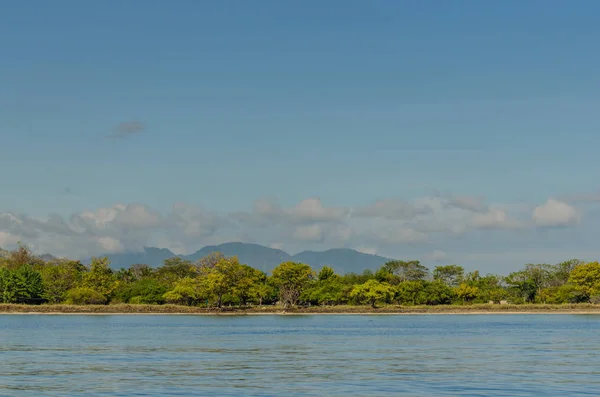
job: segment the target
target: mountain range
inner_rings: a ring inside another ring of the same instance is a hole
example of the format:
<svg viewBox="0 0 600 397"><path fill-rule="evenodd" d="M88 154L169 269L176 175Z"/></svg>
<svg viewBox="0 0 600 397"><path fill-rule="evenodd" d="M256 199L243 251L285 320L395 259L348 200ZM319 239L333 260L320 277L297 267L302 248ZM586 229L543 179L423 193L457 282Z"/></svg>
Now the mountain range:
<svg viewBox="0 0 600 397"><path fill-rule="evenodd" d="M294 255L290 255L284 251L256 244L233 242L219 245L206 246L190 255L177 255L168 249L151 247L147 247L141 252L135 252L106 255L110 260L113 268L126 268L134 264L146 264L152 267L158 267L163 265L164 260L177 256L187 260L194 261L215 252L219 252L227 256L238 256L240 262L261 270L268 273L281 262L288 261L302 262L311 265L314 269L318 269L325 265L332 267L337 272L341 274L353 272L361 273L366 269L375 270L391 259L380 256L362 253L351 249L332 249L324 251L304 251Z"/></svg>

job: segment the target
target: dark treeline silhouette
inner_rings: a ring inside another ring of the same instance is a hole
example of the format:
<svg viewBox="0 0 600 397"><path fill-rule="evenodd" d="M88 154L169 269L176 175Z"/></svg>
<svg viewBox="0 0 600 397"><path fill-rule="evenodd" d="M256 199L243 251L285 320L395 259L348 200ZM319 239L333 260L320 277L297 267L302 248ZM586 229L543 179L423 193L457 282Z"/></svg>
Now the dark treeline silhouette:
<svg viewBox="0 0 600 397"><path fill-rule="evenodd" d="M336 274L332 268L325 266L316 271L306 264L291 261L279 264L270 275L239 262L237 258L214 253L195 261L191 261L176 257L165 260L163 266L155 268L142 264L133 265L126 269L112 270L108 258L93 258L89 267L78 261L35 256L27 247L22 246L11 252L5 251L0 260L0 302L34 304L46 303L55 304L62 303L79 305L119 303L140 304L171 304L217 307L281 304L284 308L296 305L370 305L374 307L379 304L426 305L460 305L506 301L514 304L531 303L561 304L590 302L600 304L600 264L596 261L587 263L575 259L555 264L528 264L521 270L504 277L490 274L482 275L477 271L467 273L458 265L437 266L432 271L417 261L390 260L375 272L366 269L363 273Z"/></svg>

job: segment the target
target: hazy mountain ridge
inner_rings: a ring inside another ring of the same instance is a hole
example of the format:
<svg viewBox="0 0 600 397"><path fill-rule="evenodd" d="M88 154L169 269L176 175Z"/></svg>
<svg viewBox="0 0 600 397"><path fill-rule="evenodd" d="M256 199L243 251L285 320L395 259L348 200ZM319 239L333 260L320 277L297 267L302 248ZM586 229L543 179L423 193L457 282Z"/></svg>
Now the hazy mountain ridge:
<svg viewBox="0 0 600 397"><path fill-rule="evenodd" d="M241 262L266 272L269 272L280 263L286 261L294 261L306 263L317 269L325 265L332 266L338 273L361 272L366 269L375 270L390 259L381 256L362 253L351 249L331 249L324 251L304 251L292 256L285 251L256 244L233 242L219 245L206 246L190 255L177 255L169 250L152 247L147 247L141 252L125 253L106 255L111 261L113 268L126 268L134 264L146 264L152 267L162 266L165 259L177 256L190 261L195 261L214 252L220 252L227 256L237 256Z"/></svg>

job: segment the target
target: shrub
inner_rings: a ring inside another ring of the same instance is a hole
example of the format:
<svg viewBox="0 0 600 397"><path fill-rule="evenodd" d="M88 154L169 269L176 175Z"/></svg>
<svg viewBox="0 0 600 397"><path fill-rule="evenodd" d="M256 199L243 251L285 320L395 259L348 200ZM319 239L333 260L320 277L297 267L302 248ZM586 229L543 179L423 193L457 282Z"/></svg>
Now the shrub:
<svg viewBox="0 0 600 397"><path fill-rule="evenodd" d="M66 303L69 304L79 305L96 304L107 304L107 297L96 291L90 288L86 287L81 287L69 290L66 295L67 296Z"/></svg>

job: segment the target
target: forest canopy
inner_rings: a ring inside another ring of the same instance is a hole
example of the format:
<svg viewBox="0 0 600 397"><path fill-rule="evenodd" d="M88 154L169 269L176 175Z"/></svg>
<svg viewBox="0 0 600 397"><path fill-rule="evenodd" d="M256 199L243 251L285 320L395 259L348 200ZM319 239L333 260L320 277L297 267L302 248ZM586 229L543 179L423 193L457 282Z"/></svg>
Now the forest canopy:
<svg viewBox="0 0 600 397"><path fill-rule="evenodd" d="M574 259L554 264L526 264L522 270L503 276L490 274L482 275L478 271L466 272L463 267L455 264L440 266L430 269L416 260L394 260L386 263L374 272L368 269L361 273L338 274L328 265L316 270L304 263L284 262L277 266L270 275L240 262L237 257L227 257L217 252L193 262L177 257L165 260L163 266L156 268L143 264L137 264L114 271L108 258L93 258L88 266L74 260L38 257L22 244L18 249L4 253L0 259L0 303L55 304L63 303L77 305L126 303L131 304L172 304L221 308L225 306L242 307L279 304L285 308L300 305L369 305L373 307L386 304L413 305L464 305L506 301L514 304L537 303L560 304L585 303L600 303L600 263Z"/></svg>

